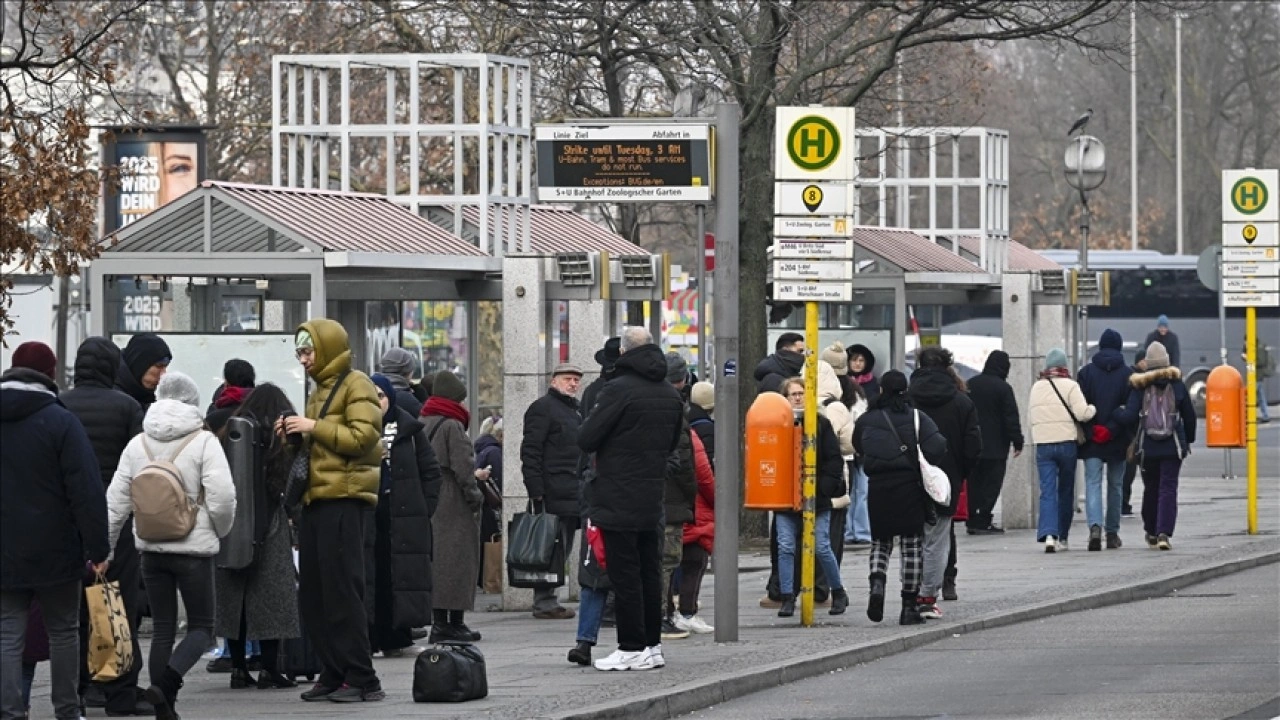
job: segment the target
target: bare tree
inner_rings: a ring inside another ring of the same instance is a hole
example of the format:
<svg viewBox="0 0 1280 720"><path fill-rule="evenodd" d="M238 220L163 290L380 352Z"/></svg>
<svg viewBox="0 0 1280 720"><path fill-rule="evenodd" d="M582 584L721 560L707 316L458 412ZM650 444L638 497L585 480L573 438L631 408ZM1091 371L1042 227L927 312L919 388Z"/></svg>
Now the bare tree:
<svg viewBox="0 0 1280 720"><path fill-rule="evenodd" d="M0 335L6 334L13 324L8 312L11 305L12 270L63 275L75 273L81 262L97 255L96 236L100 180L90 148L90 112L109 103L116 70L105 53L124 21L142 4L142 0L81 3L18 0L4 3L0 48L0 195L0 262L6 270L0 277Z"/></svg>

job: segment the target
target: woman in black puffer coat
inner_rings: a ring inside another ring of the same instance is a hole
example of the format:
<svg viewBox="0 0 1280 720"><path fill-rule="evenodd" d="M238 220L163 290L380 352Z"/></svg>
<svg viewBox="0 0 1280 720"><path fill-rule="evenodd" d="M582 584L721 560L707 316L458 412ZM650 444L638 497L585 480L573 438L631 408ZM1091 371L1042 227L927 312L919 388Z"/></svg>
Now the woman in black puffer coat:
<svg viewBox="0 0 1280 720"><path fill-rule="evenodd" d="M947 452L946 439L927 415L919 413L920 439L916 438L914 410L907 402L907 379L900 371L889 371L880 378L880 394L871 409L856 420L853 441L855 451L868 477L868 506L872 537L870 582L869 619L879 623L883 617L886 576L894 538L898 538L903 556L900 625L924 623L917 610L917 594L923 575L922 544L926 515L936 510L924 491L917 456L917 444L931 464L940 462Z"/></svg>
<svg viewBox="0 0 1280 720"><path fill-rule="evenodd" d="M372 523L366 523L366 607L371 606L369 635L372 652L381 652L384 657L397 657L414 648L411 629L431 624L433 583L432 568L433 542L432 518L438 502L442 477L436 454L422 422L396 404L394 387L387 376L376 374L370 377L378 389L378 396L383 412L383 456L378 499Z"/></svg>

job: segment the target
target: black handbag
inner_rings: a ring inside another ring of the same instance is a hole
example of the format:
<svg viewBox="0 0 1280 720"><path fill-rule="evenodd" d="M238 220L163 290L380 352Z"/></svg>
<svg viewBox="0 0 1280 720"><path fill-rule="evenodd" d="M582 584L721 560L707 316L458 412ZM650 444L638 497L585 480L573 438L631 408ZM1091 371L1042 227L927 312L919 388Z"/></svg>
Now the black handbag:
<svg viewBox="0 0 1280 720"><path fill-rule="evenodd" d="M462 702L486 697L488 692L486 664L483 654L472 644L449 644L432 647L419 654L415 660L412 693L414 702Z"/></svg>
<svg viewBox="0 0 1280 720"><path fill-rule="evenodd" d="M549 587L559 587L565 584L566 571L565 550L562 544L557 541L551 564L548 568L537 570L522 570L507 564L508 585L516 588L543 589Z"/></svg>
<svg viewBox="0 0 1280 720"><path fill-rule="evenodd" d="M509 567L521 570L544 572L554 568L557 548L560 544L561 522L558 516L544 512L533 511L514 514L509 526L506 562ZM564 555L561 551L559 564L563 565ZM537 510L530 504L530 510Z"/></svg>
<svg viewBox="0 0 1280 720"><path fill-rule="evenodd" d="M300 446L296 453L287 478L283 499L283 504L287 512L291 514L303 498L310 485L310 465L311 443L308 441ZM343 372L337 379L317 417L323 420L337 393L350 371Z"/></svg>

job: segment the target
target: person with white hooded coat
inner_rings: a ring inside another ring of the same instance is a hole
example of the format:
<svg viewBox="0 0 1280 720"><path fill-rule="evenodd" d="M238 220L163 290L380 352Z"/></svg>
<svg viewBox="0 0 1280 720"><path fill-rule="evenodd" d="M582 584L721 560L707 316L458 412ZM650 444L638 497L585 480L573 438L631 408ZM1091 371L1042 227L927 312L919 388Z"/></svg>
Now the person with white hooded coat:
<svg viewBox="0 0 1280 720"><path fill-rule="evenodd" d="M837 349L843 365L844 349L837 343L823 352L823 361L818 363L818 410L831 422L839 441L840 451L845 460L844 479L846 491L844 495L832 500L831 543L838 563L842 563L845 546L846 525L852 500L851 494L854 451L852 442L854 425L857 419L867 408L866 401L860 392L856 393L856 400L851 408L842 403L845 386L840 381L838 372L826 359L828 354Z"/></svg>
<svg viewBox="0 0 1280 720"><path fill-rule="evenodd" d="M204 428L198 389L190 377L178 372L168 372L157 386L157 400L143 420L143 433L135 437L125 449L107 494L110 545L114 548L122 527L133 512L131 489L134 476L153 459L171 461L179 469L187 495L199 503L194 526L184 538L170 541L148 541L134 535L142 558L142 572L155 626L148 662L151 683L145 698L155 706L158 720L178 720L174 705L185 674L212 644L215 617L214 560L235 519L236 497L229 466L218 438ZM184 639L174 648L178 617L177 592L182 594L188 625Z"/></svg>

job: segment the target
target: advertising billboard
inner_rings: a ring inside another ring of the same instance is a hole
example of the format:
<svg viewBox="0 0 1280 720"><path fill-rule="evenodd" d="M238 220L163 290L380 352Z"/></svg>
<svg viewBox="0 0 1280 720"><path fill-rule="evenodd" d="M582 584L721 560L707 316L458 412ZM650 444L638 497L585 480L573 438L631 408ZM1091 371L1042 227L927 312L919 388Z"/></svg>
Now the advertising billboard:
<svg viewBox="0 0 1280 720"><path fill-rule="evenodd" d="M124 128L114 128L107 135L103 147L103 168L113 168L111 178L104 186L104 234L128 225L198 186L205 176L205 136L200 128L171 129L163 132L149 131L139 132Z"/></svg>

